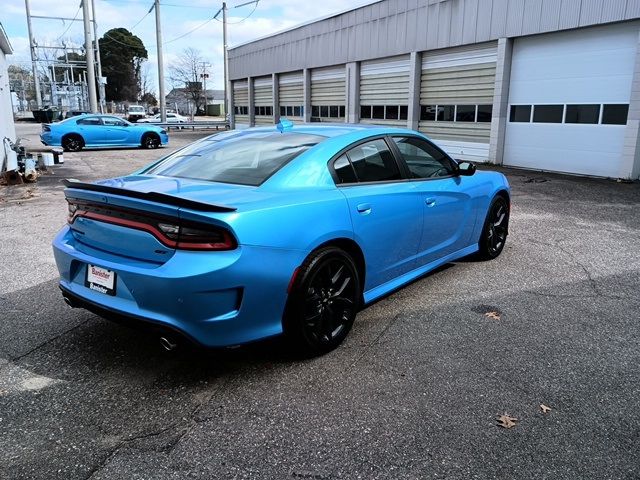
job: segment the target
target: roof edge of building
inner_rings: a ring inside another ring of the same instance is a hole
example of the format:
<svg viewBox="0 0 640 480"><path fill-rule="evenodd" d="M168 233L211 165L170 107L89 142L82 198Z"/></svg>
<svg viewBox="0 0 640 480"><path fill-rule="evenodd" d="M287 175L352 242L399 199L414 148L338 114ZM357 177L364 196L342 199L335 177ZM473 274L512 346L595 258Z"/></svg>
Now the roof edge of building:
<svg viewBox="0 0 640 480"><path fill-rule="evenodd" d="M13 48L6 33L2 24L1 22L0 25L0 48L6 55L11 54L14 52Z"/></svg>

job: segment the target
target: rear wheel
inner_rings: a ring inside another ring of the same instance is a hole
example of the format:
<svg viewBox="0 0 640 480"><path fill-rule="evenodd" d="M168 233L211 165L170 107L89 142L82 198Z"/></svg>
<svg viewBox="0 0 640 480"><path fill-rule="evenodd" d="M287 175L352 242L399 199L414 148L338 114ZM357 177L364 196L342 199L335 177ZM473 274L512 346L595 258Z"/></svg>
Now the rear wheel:
<svg viewBox="0 0 640 480"><path fill-rule="evenodd" d="M329 352L338 346L347 336L353 324L358 309L361 296L361 289L358 271L352 258L344 251L335 247L327 247L312 253L305 261L299 269L289 297L284 320L285 334L296 349L307 356L314 356Z"/></svg>
<svg viewBox="0 0 640 480"><path fill-rule="evenodd" d="M480 259L486 260L490 260L498 257L503 250L508 232L509 212L509 206L508 201L501 195L494 198L488 211L481 237L480 242L478 255Z"/></svg>
<svg viewBox="0 0 640 480"><path fill-rule="evenodd" d="M142 138L141 146L144 148L149 149L154 149L159 147L160 145L160 139L158 135L153 133L146 133Z"/></svg>
<svg viewBox="0 0 640 480"><path fill-rule="evenodd" d="M74 134L69 134L64 136L61 143L64 150L70 152L75 152L80 151L84 147L84 143L83 139L80 135Z"/></svg>

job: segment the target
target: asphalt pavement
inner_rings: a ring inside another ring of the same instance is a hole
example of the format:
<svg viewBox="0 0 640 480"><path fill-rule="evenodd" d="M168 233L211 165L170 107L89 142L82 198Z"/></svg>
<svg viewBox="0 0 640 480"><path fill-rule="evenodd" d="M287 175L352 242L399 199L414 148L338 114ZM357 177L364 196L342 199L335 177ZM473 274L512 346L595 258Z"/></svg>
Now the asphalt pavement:
<svg viewBox="0 0 640 480"><path fill-rule="evenodd" d="M640 280L640 185L505 169L513 189L511 231L504 254L492 262L461 261L441 269L361 311L346 344L324 357L303 361L289 355L277 339L228 350L163 352L154 336L107 322L88 312L67 308L58 291L50 241L65 220L62 178L89 180L124 174L203 134L177 131L164 151L125 150L87 151L65 155L67 161L33 186L0 189L0 479L437 479L640 479L640 348L639 344ZM513 428L502 428L496 419L504 414L517 419Z"/></svg>

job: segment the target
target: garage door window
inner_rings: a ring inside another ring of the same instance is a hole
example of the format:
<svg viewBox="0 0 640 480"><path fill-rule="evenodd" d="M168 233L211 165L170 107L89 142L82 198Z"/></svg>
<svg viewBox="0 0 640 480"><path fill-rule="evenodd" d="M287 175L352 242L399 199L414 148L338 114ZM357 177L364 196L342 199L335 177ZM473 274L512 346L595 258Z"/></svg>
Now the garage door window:
<svg viewBox="0 0 640 480"><path fill-rule="evenodd" d="M587 105L566 105L566 114L565 123L578 124L599 124L600 105L596 104L591 104Z"/></svg>
<svg viewBox="0 0 640 480"><path fill-rule="evenodd" d="M535 105L534 108L533 118L533 122L538 123L562 123L564 107L563 105Z"/></svg>
<svg viewBox="0 0 640 480"><path fill-rule="evenodd" d="M531 105L512 105L510 113L510 122L530 122L531 118L531 109L532 109Z"/></svg>
<svg viewBox="0 0 640 480"><path fill-rule="evenodd" d="M626 125L627 121L629 106L628 104L605 104L603 107L602 124L615 125Z"/></svg>
<svg viewBox="0 0 640 480"><path fill-rule="evenodd" d="M475 122L475 115L476 105L458 105L456 113L456 122Z"/></svg>

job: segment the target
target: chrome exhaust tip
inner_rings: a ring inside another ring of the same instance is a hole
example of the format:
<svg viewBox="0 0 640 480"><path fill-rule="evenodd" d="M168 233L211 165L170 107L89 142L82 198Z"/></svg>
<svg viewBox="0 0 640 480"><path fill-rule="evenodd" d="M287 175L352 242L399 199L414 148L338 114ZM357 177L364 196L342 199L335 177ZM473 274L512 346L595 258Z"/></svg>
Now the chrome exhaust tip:
<svg viewBox="0 0 640 480"><path fill-rule="evenodd" d="M163 336L164 337L160 337L160 343L163 348L167 351L172 351L176 349L177 345L177 343L171 339Z"/></svg>
<svg viewBox="0 0 640 480"><path fill-rule="evenodd" d="M68 296L64 295L63 298L64 301L69 307L74 308L75 308L75 306L73 302Z"/></svg>

